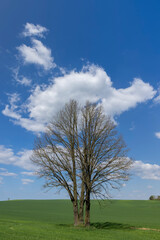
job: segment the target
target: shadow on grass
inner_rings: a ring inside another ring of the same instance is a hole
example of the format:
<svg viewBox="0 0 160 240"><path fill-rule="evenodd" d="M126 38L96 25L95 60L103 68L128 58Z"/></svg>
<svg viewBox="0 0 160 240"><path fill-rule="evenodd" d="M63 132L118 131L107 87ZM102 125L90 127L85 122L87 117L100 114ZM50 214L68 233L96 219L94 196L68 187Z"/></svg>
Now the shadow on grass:
<svg viewBox="0 0 160 240"><path fill-rule="evenodd" d="M73 227L73 224L56 224L57 226L62 227Z"/></svg>
<svg viewBox="0 0 160 240"><path fill-rule="evenodd" d="M121 230L127 229L131 229L129 230L133 229L133 226L129 225L130 224L125 224L110 222L97 222L95 223L91 223L91 226L98 229L120 229L118 230L123 229Z"/></svg>
<svg viewBox="0 0 160 240"><path fill-rule="evenodd" d="M135 227L128 224L124 224L112 222L94 222L96 223L91 223L90 228L93 229L91 228L102 229L109 229L107 230L111 229L124 230L131 230L135 229ZM74 227L73 224L57 224L57 226L64 227ZM87 228L83 225L79 226L76 227L80 228Z"/></svg>

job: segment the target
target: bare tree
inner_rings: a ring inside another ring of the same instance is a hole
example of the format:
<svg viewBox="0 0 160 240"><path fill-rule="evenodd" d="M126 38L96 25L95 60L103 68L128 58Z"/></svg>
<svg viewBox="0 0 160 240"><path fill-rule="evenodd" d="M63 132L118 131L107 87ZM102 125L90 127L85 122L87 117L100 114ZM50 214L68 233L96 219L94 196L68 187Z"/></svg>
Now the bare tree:
<svg viewBox="0 0 160 240"><path fill-rule="evenodd" d="M38 167L37 174L41 177L45 177L46 181L45 187L53 187L62 188L66 189L73 204L74 220L74 225L79 225L79 219L83 221L84 192L84 188L85 187L81 186L81 194L80 194L78 173L80 172L79 165L77 159L77 154L76 147L77 149L78 129L78 121L79 109L78 105L76 101L70 101L70 103L65 105L65 107L60 111L58 113L55 119L48 125L46 133L41 137L36 139L35 145L34 152L31 159ZM79 216L78 212L78 199L81 199L80 206L80 210L81 216Z"/></svg>
<svg viewBox="0 0 160 240"><path fill-rule="evenodd" d="M115 130L116 126L113 121L111 121L110 117L105 116L103 109L101 105L98 106L91 104L88 102L82 110L82 123L81 134L83 142L83 146L84 156L82 160L82 164L84 173L85 193L86 194L85 199L86 206L85 211L85 225L90 225L90 197L91 193L96 197L101 198L105 198L108 193L108 187L117 188L121 185L122 181L127 181L129 176L127 170L132 166L132 160L127 157L126 155L128 151L122 137L118 135L117 131Z"/></svg>
<svg viewBox="0 0 160 240"><path fill-rule="evenodd" d="M84 107L80 107L76 101L72 100L59 111L55 119L49 124L45 133L36 140L32 157L32 161L36 164L38 168L37 172L40 177L45 177L46 181L45 187L54 187L66 189L73 204L74 222L74 226L83 223L84 207L85 204L85 224L86 226L90 225L90 202L91 194L97 197L104 197L109 186L116 188L124 181L128 180L128 170L133 162L126 156L127 151L126 146L121 136L118 135L115 129L116 127L109 117L106 117L101 106L102 105L94 105L88 102Z"/></svg>

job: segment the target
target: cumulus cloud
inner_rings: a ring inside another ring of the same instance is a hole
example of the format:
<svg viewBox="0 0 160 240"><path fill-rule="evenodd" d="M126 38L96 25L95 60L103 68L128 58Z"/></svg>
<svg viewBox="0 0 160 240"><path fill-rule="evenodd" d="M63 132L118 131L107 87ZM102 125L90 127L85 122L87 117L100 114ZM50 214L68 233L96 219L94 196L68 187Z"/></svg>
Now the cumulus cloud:
<svg viewBox="0 0 160 240"><path fill-rule="evenodd" d="M39 132L39 129L41 129L41 131L44 131L44 125L43 123L39 123L33 119L25 118L23 118L20 114L21 111L22 113L22 109L20 109L24 107L19 108L17 104L19 102L20 98L18 94L16 93L12 93L14 94L9 94L9 104L6 105L4 110L2 112L4 115L10 117L15 124L18 125L19 125L26 129L30 131L37 132Z"/></svg>
<svg viewBox="0 0 160 240"><path fill-rule="evenodd" d="M14 155L13 150L10 148L6 148L2 145L0 145L0 163L8 164L12 163L11 164L15 162L16 160L15 156Z"/></svg>
<svg viewBox="0 0 160 240"><path fill-rule="evenodd" d="M133 170L135 174L143 179L158 180L160 180L160 166L156 164L143 163L142 161L135 161L133 165Z"/></svg>
<svg viewBox="0 0 160 240"><path fill-rule="evenodd" d="M44 32L45 34L48 30L48 29L42 26L37 24L38 25L35 25L31 23L26 23L24 27L24 31L22 33L23 36L26 37L30 37L35 36L33 37L37 36L40 37L44 37Z"/></svg>
<svg viewBox="0 0 160 240"><path fill-rule="evenodd" d="M143 82L141 79L135 78L132 83L128 88L124 89L120 89L116 90L117 89L112 89L112 95L109 102L108 103L108 98L104 98L102 101L105 108L108 113L112 115L118 114L118 115L127 110L134 107L139 103L141 103L153 98L156 92L154 91L152 86L148 83Z"/></svg>
<svg viewBox="0 0 160 240"><path fill-rule="evenodd" d="M160 132L156 132L155 135L159 140L160 138Z"/></svg>
<svg viewBox="0 0 160 240"><path fill-rule="evenodd" d="M17 120L12 121L17 125L19 125L24 128L28 130L28 131L37 132L43 132L45 130L45 126L44 123L37 121L34 119L30 119L24 118L20 116L21 117L17 116L20 118L14 118ZM9 114L12 114L12 111L11 113L9 109ZM6 113L5 115L7 115Z"/></svg>
<svg viewBox="0 0 160 240"><path fill-rule="evenodd" d="M120 89L114 88L111 79L107 74L102 68L95 65L91 65L86 67L85 67L79 72L74 70L67 74L67 73L62 76L53 78L51 84L45 87L37 86L32 92L26 101L26 110L28 114L28 118L24 118L17 113L11 106L10 108L8 104L3 111L3 114L12 118L15 119L15 123L20 125L28 130L35 131L44 131L45 126L62 106L71 99L74 99L78 101L83 105L88 100L92 102L101 102L104 108L106 114L112 117L119 115L125 111L126 111L137 106L137 104L145 102L148 100L153 98L156 92L150 84L145 82L140 79L134 79L128 88Z"/></svg>
<svg viewBox="0 0 160 240"><path fill-rule="evenodd" d="M62 107L62 105L70 99L75 99L79 101L83 105L88 99L92 102L96 102L101 100L104 108L107 114L113 116L118 115L127 110L134 107L139 103L141 103L153 98L155 92L153 89L153 87L139 79L135 79L129 87L125 89L115 89L112 85L111 79L103 69L94 65L88 67L86 71L77 72L73 71L69 74L67 74L61 77L54 78L53 84L49 85L46 89L42 89L38 86L29 98L28 101L28 107L30 112L30 116L35 119L43 119L52 116L57 107Z"/></svg>
<svg viewBox="0 0 160 240"><path fill-rule="evenodd" d="M21 57L22 57L24 64L33 64L38 65L44 68L45 70L49 70L55 67L56 67L56 65L52 56L51 55L51 50L45 46L44 46L42 42L36 39L32 39L32 45L31 47L24 44L18 47L17 48L19 52Z"/></svg>
<svg viewBox="0 0 160 240"><path fill-rule="evenodd" d="M113 85L111 79L107 74L103 68L95 65L88 65L83 67L81 71L74 70L69 73L61 67L58 68L63 76L57 76L53 78L50 84L45 86L37 85L25 101L21 105L17 106L16 102L19 100L17 95L15 95L15 101L8 101L11 103L6 105L2 113L12 119L14 123L32 132L40 132L44 131L46 125L63 105L71 99L78 100L82 106L88 100L93 103L97 102L101 102L107 115L110 115L114 120L114 116L119 115L125 111L135 107L140 103L146 102L148 100L153 98L156 93L151 85L138 78L135 78L128 88L121 89L116 89ZM24 44L21 45L17 48L25 64L35 64L41 66L46 70L50 70L56 66L50 49L43 45L41 41L31 37L32 46L28 46ZM25 36L43 36L47 29L39 25L35 25L27 22L23 34ZM26 86L31 84L31 80L19 74L18 69L14 69L14 77L17 82Z"/></svg>
<svg viewBox="0 0 160 240"><path fill-rule="evenodd" d="M33 183L35 181L31 179L20 179L22 180L22 184L27 185L25 184Z"/></svg>
<svg viewBox="0 0 160 240"><path fill-rule="evenodd" d="M12 151L14 150L10 148L6 148L2 145L0 145L0 162L1 164L5 164L9 165L9 164L17 166L27 170L34 170L33 164L31 163L30 159L32 152L32 150L25 150L21 151L16 154ZM14 175L12 174L11 174L12 176ZM10 174L9 172L8 174ZM3 176L5 176L4 174Z"/></svg>
<svg viewBox="0 0 160 240"><path fill-rule="evenodd" d="M29 131L36 132L43 132L45 130L45 126L44 123L39 122L35 120L31 119L24 118L19 114L9 107L9 105L6 105L5 109L2 112L4 115L10 117L12 120L13 118L13 123L17 125L19 125Z"/></svg>

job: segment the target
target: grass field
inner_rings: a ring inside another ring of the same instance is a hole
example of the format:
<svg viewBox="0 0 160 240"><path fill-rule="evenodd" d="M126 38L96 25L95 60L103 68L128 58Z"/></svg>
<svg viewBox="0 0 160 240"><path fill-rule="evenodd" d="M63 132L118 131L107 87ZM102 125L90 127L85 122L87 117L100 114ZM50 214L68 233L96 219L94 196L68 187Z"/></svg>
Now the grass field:
<svg viewBox="0 0 160 240"><path fill-rule="evenodd" d="M78 227L73 227L72 204L67 200L23 200L21 201L4 201L0 202L0 240L52 240L94 240L160 240L160 232L153 230L142 230L137 228L143 228L160 229L160 201L121 201L117 200L109 201L105 201L100 207L97 201L91 201L91 220L92 224L90 228Z"/></svg>

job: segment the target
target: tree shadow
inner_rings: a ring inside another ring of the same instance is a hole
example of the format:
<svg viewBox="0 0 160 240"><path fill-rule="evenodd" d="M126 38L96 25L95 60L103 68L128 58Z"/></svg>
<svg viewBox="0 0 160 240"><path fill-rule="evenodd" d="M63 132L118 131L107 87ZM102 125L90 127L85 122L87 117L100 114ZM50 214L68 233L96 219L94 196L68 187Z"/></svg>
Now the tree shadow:
<svg viewBox="0 0 160 240"><path fill-rule="evenodd" d="M121 230L130 229L130 230L134 228L134 227L128 224L124 224L112 222L94 222L96 223L91 223L91 226L98 229L117 229Z"/></svg>
<svg viewBox="0 0 160 240"><path fill-rule="evenodd" d="M62 227L73 227L73 224L56 224L57 226Z"/></svg>
<svg viewBox="0 0 160 240"><path fill-rule="evenodd" d="M112 222L94 222L93 224L92 222L90 226L92 230L92 228L101 229L112 230L110 229L119 230L134 230L135 228L134 226L127 224L118 223ZM71 228L75 226L72 224L55 224L60 227ZM80 228L85 228L85 226L83 225L80 225L76 227Z"/></svg>

